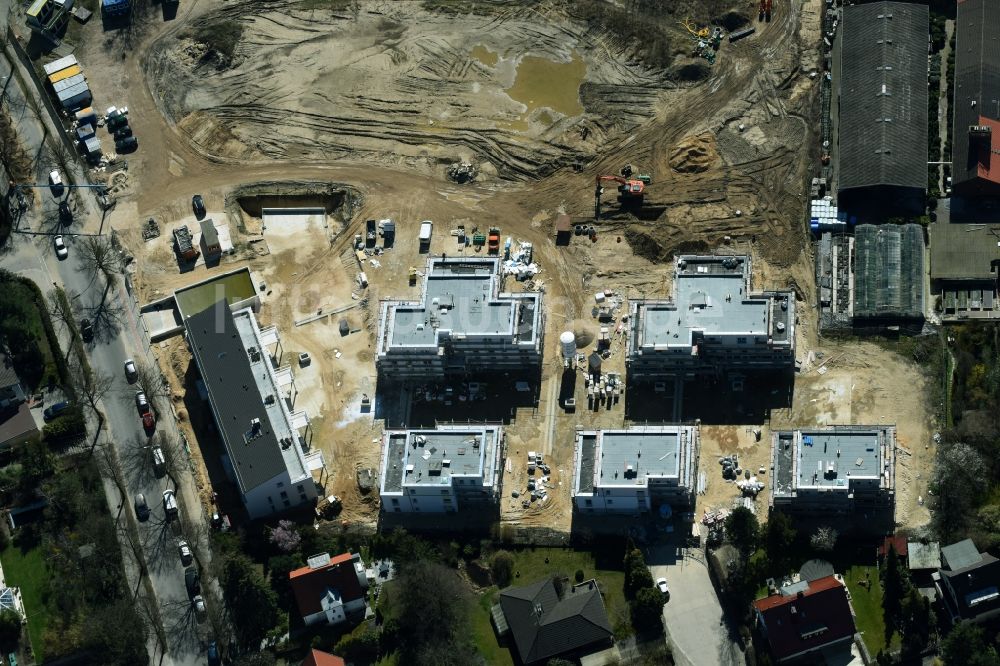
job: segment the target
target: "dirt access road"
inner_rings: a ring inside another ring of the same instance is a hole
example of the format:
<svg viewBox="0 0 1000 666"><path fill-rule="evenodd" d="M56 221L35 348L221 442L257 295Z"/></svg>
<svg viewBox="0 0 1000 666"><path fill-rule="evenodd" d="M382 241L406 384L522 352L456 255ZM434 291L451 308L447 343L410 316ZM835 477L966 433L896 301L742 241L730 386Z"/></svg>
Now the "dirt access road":
<svg viewBox="0 0 1000 666"><path fill-rule="evenodd" d="M418 3L361 2L358 14L309 9L314 3L199 0L183 4L174 21L154 24L141 45L124 53L113 39L101 39L99 23L84 27L88 38L77 50L100 106L126 105L141 149L128 157L128 186L110 220L136 246L139 223L152 215L169 224L190 215L190 195L202 193L214 217L234 187L259 181L342 182L357 189L363 201L338 239L311 235L295 248L276 242L267 256L240 255L223 268L249 264L281 298L265 299L264 321L279 325L287 352L311 351L317 366L302 376L301 400L315 418L316 440L335 470L330 489L351 498L354 465L377 463L379 424L355 417L355 399L373 382L372 330L335 340L321 324L295 328L294 321L314 306L348 301L356 268L341 260L349 240L366 218L394 217L409 233L420 219L434 219L438 228L500 224L505 235L535 243L548 315L547 340L568 327L594 337L593 292L598 288L620 291L624 297L665 294L672 253L720 248L751 253L767 288L795 284L809 298L811 271L802 216L814 136L804 118L813 116L818 86L808 75L818 62L819 2L776 3L775 18L751 38L723 48L705 79L686 83L674 72L645 70L618 37L575 21L558 1L525 7L483 5L485 15L435 14ZM541 516L520 516L514 505L504 518L565 528L570 517L566 474L572 467L572 428L622 423L622 407L595 414L567 415L553 406L560 371L549 348L537 412L518 413L511 427L513 449L519 457L542 441L556 471L557 496ZM655 221L607 215L596 243L575 239L567 249L553 245L550 225L560 211L582 220L592 214L594 174L615 173L625 161L653 177L648 199L662 212ZM406 266L423 264L414 247L403 241L381 269L370 268L370 303L382 297L418 296L405 282ZM179 276L169 263L149 259L135 276L143 294L162 293L207 276L205 267ZM222 59L199 41L199 30L234 22L243 26L231 59ZM473 160L481 172L476 182L460 186L445 179L445 165L459 159ZM679 56L691 43L674 18L665 18ZM438 234L432 252L454 252L454 239ZM361 501L356 515L372 519L374 507ZM746 12L717 3L719 17ZM180 380L190 373L185 366L176 368ZM563 79L580 91L564 92Z"/></svg>

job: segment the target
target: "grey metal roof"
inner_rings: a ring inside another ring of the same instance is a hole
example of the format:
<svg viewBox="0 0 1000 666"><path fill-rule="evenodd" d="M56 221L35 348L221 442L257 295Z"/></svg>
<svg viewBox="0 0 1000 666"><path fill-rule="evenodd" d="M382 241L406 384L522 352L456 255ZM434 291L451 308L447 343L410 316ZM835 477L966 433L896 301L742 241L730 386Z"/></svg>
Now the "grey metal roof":
<svg viewBox="0 0 1000 666"><path fill-rule="evenodd" d="M934 542L924 543L911 541L907 544L908 558L908 567L912 570L924 570L931 569L936 570L940 568L941 564L941 549L938 542Z"/></svg>
<svg viewBox="0 0 1000 666"><path fill-rule="evenodd" d="M223 298L210 307L187 318L185 322L189 342L208 393L210 402L216 417L216 423L235 471L240 488L244 493L270 480L286 470L281 448L256 385L248 356L241 339L228 303ZM260 435L249 438L252 419L260 419Z"/></svg>
<svg viewBox="0 0 1000 666"><path fill-rule="evenodd" d="M1000 260L1000 224L952 224L937 222L930 226L931 278L935 280L996 280L996 273L991 270L991 262Z"/></svg>
<svg viewBox="0 0 1000 666"><path fill-rule="evenodd" d="M522 663L531 664L593 644L610 640L613 634L604 606L602 597L595 583L591 581L575 586L560 601L550 578L523 587L506 589L500 592L500 604L505 618L511 631Z"/></svg>
<svg viewBox="0 0 1000 666"><path fill-rule="evenodd" d="M843 12L839 114L839 190L880 185L889 185L925 189L927 184L928 108L927 70L928 10L926 6L896 2L880 2L845 7Z"/></svg>
<svg viewBox="0 0 1000 666"><path fill-rule="evenodd" d="M971 539L966 539L954 544L941 548L941 555L943 564L952 571L958 571L974 565L981 561L982 556Z"/></svg>
<svg viewBox="0 0 1000 666"><path fill-rule="evenodd" d="M954 112L952 177L954 186L976 178L978 161L974 158L970 161L968 130L970 126L978 125L980 115L1000 121L1000 33L996 30L1000 22L1000 4L995 0L960 0L957 4L956 23Z"/></svg>

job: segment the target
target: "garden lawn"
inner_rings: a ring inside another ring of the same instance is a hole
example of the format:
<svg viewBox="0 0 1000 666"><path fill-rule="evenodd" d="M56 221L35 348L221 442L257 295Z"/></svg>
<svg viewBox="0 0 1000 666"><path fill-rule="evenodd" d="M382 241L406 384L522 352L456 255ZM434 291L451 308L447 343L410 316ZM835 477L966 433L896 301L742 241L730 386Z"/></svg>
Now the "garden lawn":
<svg viewBox="0 0 1000 666"><path fill-rule="evenodd" d="M0 553L0 557L6 582L10 586L20 588L23 602L28 621L27 627L36 663L44 663L43 647L43 636L47 625L49 609L45 605L42 595L46 585L47 574L41 546L37 545L24 552L16 545L12 544Z"/></svg>
<svg viewBox="0 0 1000 666"><path fill-rule="evenodd" d="M883 591L880 584L878 567L873 566L855 565L845 570L844 579L851 596L851 603L855 612L856 630L862 633L863 639L871 654L875 655L886 647L884 622L882 605ZM899 642L898 635L893 635L892 648L896 647ZM866 571L871 581L871 586L862 585L866 578Z"/></svg>

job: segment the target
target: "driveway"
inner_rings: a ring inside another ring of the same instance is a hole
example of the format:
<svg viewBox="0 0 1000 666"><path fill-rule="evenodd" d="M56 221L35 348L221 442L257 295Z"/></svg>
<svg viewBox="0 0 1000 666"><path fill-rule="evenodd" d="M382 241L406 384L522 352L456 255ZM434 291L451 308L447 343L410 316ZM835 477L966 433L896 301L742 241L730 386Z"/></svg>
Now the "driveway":
<svg viewBox="0 0 1000 666"><path fill-rule="evenodd" d="M710 579L702 550L677 548L670 546L658 546L650 549L646 556L654 580L666 577L670 591L670 598L663 611L667 635L672 646L675 662L680 666L744 666L744 656L736 643L732 640L719 599Z"/></svg>

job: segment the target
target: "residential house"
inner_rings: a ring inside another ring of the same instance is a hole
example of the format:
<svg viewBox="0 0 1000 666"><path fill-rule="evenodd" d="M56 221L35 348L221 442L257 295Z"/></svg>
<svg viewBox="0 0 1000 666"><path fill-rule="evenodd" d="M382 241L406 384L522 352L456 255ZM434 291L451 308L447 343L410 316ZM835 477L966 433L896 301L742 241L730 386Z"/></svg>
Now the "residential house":
<svg viewBox="0 0 1000 666"><path fill-rule="evenodd" d="M971 539L967 539L941 548L940 554L942 565L934 579L939 597L943 599L950 618L955 623L963 621L984 622L1000 614L1000 560L988 553L980 553Z"/></svg>
<svg viewBox="0 0 1000 666"><path fill-rule="evenodd" d="M555 657L577 657L611 646L613 633L596 580L591 580L571 587L561 599L551 579L545 579L522 587L508 588L500 592L499 602L492 609L492 620L499 636L511 635L521 663L527 665L541 663Z"/></svg>
<svg viewBox="0 0 1000 666"><path fill-rule="evenodd" d="M766 641L775 663L816 663L817 653L848 648L856 633L854 615L845 585L837 576L831 575L811 581L803 581L782 588L779 592L753 602L752 608L757 628Z"/></svg>
<svg viewBox="0 0 1000 666"><path fill-rule="evenodd" d="M0 350L0 449L12 447L22 443L38 434L37 426L29 408L24 390L8 356Z"/></svg>
<svg viewBox="0 0 1000 666"><path fill-rule="evenodd" d="M938 542L930 542L926 543L911 541L908 545L908 566L912 583L919 591L923 595L933 602L937 600L935 577L941 566L941 550Z"/></svg>
<svg viewBox="0 0 1000 666"><path fill-rule="evenodd" d="M365 567L360 555L349 552L333 557L325 553L308 558L306 566L289 572L290 585L300 614L306 625L322 624L337 625L350 620L363 619L365 615L368 584Z"/></svg>
<svg viewBox="0 0 1000 666"><path fill-rule="evenodd" d="M343 658L312 648L302 663L302 666L347 666Z"/></svg>

